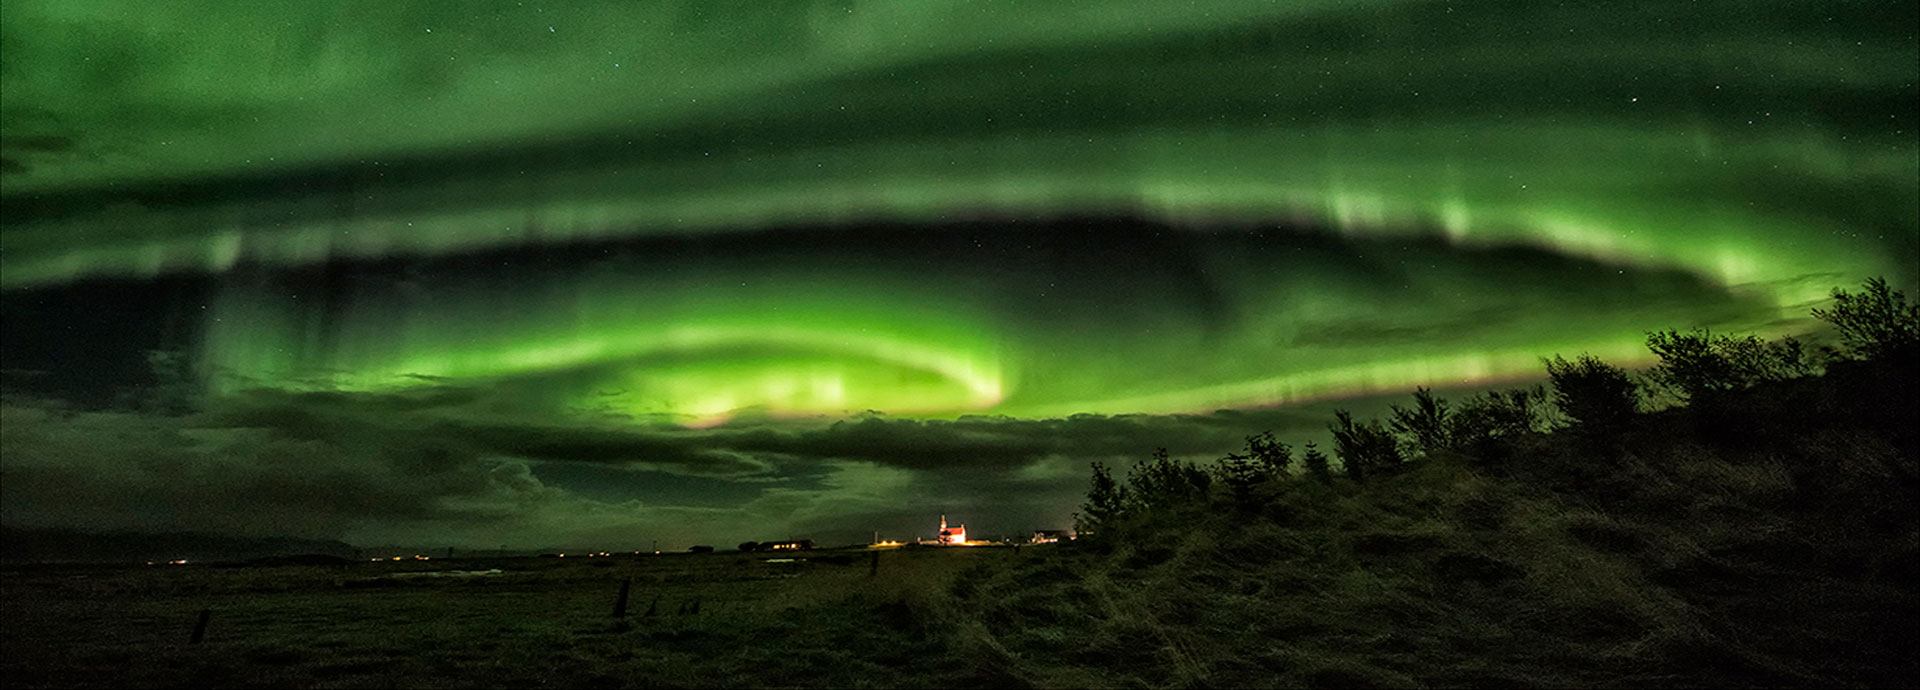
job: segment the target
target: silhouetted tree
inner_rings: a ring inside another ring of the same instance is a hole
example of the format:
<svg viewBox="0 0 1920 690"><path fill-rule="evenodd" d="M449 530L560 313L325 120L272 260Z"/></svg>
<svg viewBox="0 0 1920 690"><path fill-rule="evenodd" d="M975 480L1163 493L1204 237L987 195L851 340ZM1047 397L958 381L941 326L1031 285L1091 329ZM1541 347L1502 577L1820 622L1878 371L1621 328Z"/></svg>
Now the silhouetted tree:
<svg viewBox="0 0 1920 690"><path fill-rule="evenodd" d="M1435 397L1430 389L1420 386L1413 394L1415 404L1411 409L1392 404L1393 419L1391 426L1397 432L1407 435L1407 445L1416 452L1428 455L1450 448L1449 412L1446 400Z"/></svg>
<svg viewBox="0 0 1920 690"><path fill-rule="evenodd" d="M753 552L759 550L759 543L754 541L747 541L738 545L737 549L742 552Z"/></svg>
<svg viewBox="0 0 1920 690"><path fill-rule="evenodd" d="M1292 461L1290 446L1277 440L1270 431L1247 437L1245 453L1230 453L1215 465L1215 475L1226 486L1236 505L1243 508L1253 507L1257 501L1257 487L1265 482L1285 476Z"/></svg>
<svg viewBox="0 0 1920 690"><path fill-rule="evenodd" d="M1277 440L1270 431L1246 438L1246 455L1261 467L1268 476L1275 478L1286 476L1292 461L1290 445Z"/></svg>
<svg viewBox="0 0 1920 690"><path fill-rule="evenodd" d="M1625 371L1589 355L1583 355L1570 362L1558 356L1543 360L1553 387L1555 404L1575 429L1586 434L1604 434L1622 429L1637 411L1639 396L1638 386Z"/></svg>
<svg viewBox="0 0 1920 690"><path fill-rule="evenodd" d="M1859 362L1836 362L1828 371L1848 393L1833 406L1857 424L1890 430L1888 440L1897 453L1874 463L1911 492L1920 492L1920 423L1920 395L1915 394L1914 382L1920 378L1920 304L1910 304L1902 293L1892 290L1883 278L1868 278L1856 294L1837 288L1832 291L1833 302L1828 308L1811 310L1814 316L1833 325L1841 340L1841 347L1833 353L1835 359L1851 359Z"/></svg>
<svg viewBox="0 0 1920 690"><path fill-rule="evenodd" d="M1092 478L1087 500L1075 517L1075 529L1079 533L1097 534L1112 527L1122 514L1127 503L1126 489L1117 484L1105 463L1094 461L1092 465Z"/></svg>
<svg viewBox="0 0 1920 690"><path fill-rule="evenodd" d="M1332 479L1328 457L1318 449L1316 443L1310 441L1305 444L1302 461L1308 473L1321 483L1331 485Z"/></svg>
<svg viewBox="0 0 1920 690"><path fill-rule="evenodd" d="M1867 278L1860 293L1851 293L1836 287L1832 292L1833 306L1827 309L1812 309L1812 315L1833 325L1840 335L1846 354L1857 359L1877 359L1893 357L1912 357L1920 347L1920 304L1908 304L1903 293L1891 290L1883 278Z"/></svg>
<svg viewBox="0 0 1920 690"><path fill-rule="evenodd" d="M1471 396L1463 400L1447 421L1454 448L1483 457L1495 453L1499 442L1534 431L1537 420L1535 407L1546 399L1543 389L1537 387L1530 389L1515 389L1504 391L1489 391Z"/></svg>
<svg viewBox="0 0 1920 690"><path fill-rule="evenodd" d="M1132 507L1147 512L1175 508L1199 502L1207 496L1211 486L1211 477L1203 470L1185 462L1170 459L1165 448L1155 450L1150 461L1137 465L1130 470L1125 495Z"/></svg>
<svg viewBox="0 0 1920 690"><path fill-rule="evenodd" d="M1235 507L1252 508L1257 501L1257 487L1267 479L1268 474L1246 454L1230 453L1219 461L1214 468L1218 481L1226 488Z"/></svg>
<svg viewBox="0 0 1920 690"><path fill-rule="evenodd" d="M1729 392L1748 389L1760 383L1795 378L1813 373L1814 368L1800 343L1791 337L1769 343L1753 335L1737 338L1724 335L1714 335L1705 328L1686 333L1671 330L1649 333L1647 343L1649 350L1660 358L1660 363L1647 372L1649 379L1687 402L1707 401Z"/></svg>
<svg viewBox="0 0 1920 690"><path fill-rule="evenodd" d="M1378 421L1373 420L1357 423L1353 421L1351 413L1345 410L1335 410L1336 422L1329 425L1336 442L1336 451L1349 478L1357 482L1364 481L1365 477L1392 469L1402 461L1395 439Z"/></svg>

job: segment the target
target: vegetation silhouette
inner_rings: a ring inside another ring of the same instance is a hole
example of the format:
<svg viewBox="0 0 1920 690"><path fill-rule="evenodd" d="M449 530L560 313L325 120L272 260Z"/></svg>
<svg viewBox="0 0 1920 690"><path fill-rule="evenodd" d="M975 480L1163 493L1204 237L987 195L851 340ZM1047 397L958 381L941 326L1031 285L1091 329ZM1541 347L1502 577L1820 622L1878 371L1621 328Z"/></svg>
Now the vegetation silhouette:
<svg viewBox="0 0 1920 690"><path fill-rule="evenodd" d="M1246 449L1244 453L1229 453L1214 466L1216 479L1226 487L1236 507L1247 510L1259 504L1259 489L1266 483L1287 475L1292 461L1290 445L1278 441L1270 431L1246 437Z"/></svg>
<svg viewBox="0 0 1920 690"><path fill-rule="evenodd" d="M1542 360L1553 389L1553 402L1566 421L1564 427L1589 440L1614 437L1627 426L1639 409L1641 395L1640 386L1625 370L1584 353L1571 362L1558 355Z"/></svg>
<svg viewBox="0 0 1920 690"><path fill-rule="evenodd" d="M1303 454L1303 465L1310 477L1324 485L1331 485L1334 479L1330 469L1329 459L1317 446L1315 442L1310 441L1305 444Z"/></svg>
<svg viewBox="0 0 1920 690"><path fill-rule="evenodd" d="M978 571L956 604L974 631L1010 660L1010 675L1037 685L1146 685L1911 686L1920 680L1913 620L1920 619L1920 520L1916 520L1915 361L1920 312L1878 278L1856 293L1835 289L1833 305L1812 311L1840 337L1840 347L1812 350L1796 340L1667 330L1647 336L1658 364L1638 375L1588 355L1542 359L1550 386L1483 392L1451 404L1423 387L1384 424L1338 409L1330 426L1345 478L1308 442L1296 472L1288 445L1263 432L1210 466L1174 459L1160 449L1119 482L1099 463L1079 523L1086 533L1060 558ZM1066 653L1056 665L1020 661L1024 651ZM1652 410L1655 392L1678 404Z"/></svg>
<svg viewBox="0 0 1920 690"><path fill-rule="evenodd" d="M1335 410L1335 421L1328 427L1334 436L1336 452L1349 479L1357 483L1377 474L1389 473L1398 468L1402 461L1398 442L1388 430L1376 420L1354 421L1349 410Z"/></svg>
<svg viewBox="0 0 1920 690"><path fill-rule="evenodd" d="M1920 303L1908 304L1903 294L1891 290L1884 278L1875 277L1866 279L1859 294L1836 288L1830 293L1834 304L1830 308L1812 310L1813 316L1831 324L1840 337L1844 355L1855 360L1905 361L1909 364L1916 348L1920 346Z"/></svg>
<svg viewBox="0 0 1920 690"><path fill-rule="evenodd" d="M1212 484L1212 475L1194 464L1171 459L1164 447L1154 451L1150 461L1133 466L1128 475L1125 506L1129 509L1145 512L1178 510L1190 507L1206 499Z"/></svg>
<svg viewBox="0 0 1920 690"><path fill-rule="evenodd" d="M1467 397L1447 420L1452 449L1484 464L1500 464L1507 460L1514 441L1522 436L1540 431L1542 413L1540 406L1546 402L1547 396L1543 387L1537 386L1531 388L1487 391Z"/></svg>
<svg viewBox="0 0 1920 690"><path fill-rule="evenodd" d="M1092 478L1087 500L1075 517L1076 533L1091 535L1102 533L1126 512L1127 496L1125 489L1113 479L1110 469L1103 463L1096 461L1092 463Z"/></svg>
<svg viewBox="0 0 1920 690"><path fill-rule="evenodd" d="M1738 337L1715 335L1705 328L1686 333L1670 330L1650 333L1647 340L1648 349L1660 359L1660 363L1647 372L1648 380L1656 386L1664 388L1684 402L1713 404L1729 392L1748 389L1760 384L1796 378L1814 373L1817 366L1797 339L1789 337L1770 342L1753 335Z"/></svg>

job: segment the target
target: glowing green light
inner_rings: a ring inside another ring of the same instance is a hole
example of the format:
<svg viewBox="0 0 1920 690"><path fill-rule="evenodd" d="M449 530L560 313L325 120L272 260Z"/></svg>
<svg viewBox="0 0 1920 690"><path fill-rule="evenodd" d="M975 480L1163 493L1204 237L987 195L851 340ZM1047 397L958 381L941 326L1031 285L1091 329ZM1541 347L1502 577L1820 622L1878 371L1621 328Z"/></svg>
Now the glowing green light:
<svg viewBox="0 0 1920 690"><path fill-rule="evenodd" d="M452 383L511 387L542 409L655 415L708 424L734 414L813 415L872 409L908 414L1190 411L1438 384L1502 381L1535 372L1538 354L1586 351L1633 362L1644 328L1711 323L1795 331L1828 288L1879 273L1910 282L1920 261L1920 83L1909 7L1707 1L1676 10L1377 2L1218 2L1202 13L1150 0L1075 9L987 3L934 8L860 2L830 13L808 3L578 3L485 15L379 2L234 8L15 0L4 4L8 68L0 73L9 173L0 178L0 289L25 290L86 280L198 273L232 278L209 309L198 365L211 392L258 386L379 391ZM917 255L828 268L751 255L648 264L662 275L535 275L528 286L490 284L485 275L418 295L349 286L320 307L235 276L370 260L423 263L490 252L649 247L690 238L896 223L895 233L946 232L961 220L1138 217L1167 224L1205 300L1088 289L1060 308L1036 285L1000 286L993 256L923 268ZM1486 253L1526 248L1650 287L1569 311L1555 276L1476 275ZM1332 234L1356 255L1287 262L1210 239L1214 232L1256 238L1302 231ZM1398 286L1342 284L1337 265L1365 267ZM1486 305L1525 315L1492 330Z"/></svg>

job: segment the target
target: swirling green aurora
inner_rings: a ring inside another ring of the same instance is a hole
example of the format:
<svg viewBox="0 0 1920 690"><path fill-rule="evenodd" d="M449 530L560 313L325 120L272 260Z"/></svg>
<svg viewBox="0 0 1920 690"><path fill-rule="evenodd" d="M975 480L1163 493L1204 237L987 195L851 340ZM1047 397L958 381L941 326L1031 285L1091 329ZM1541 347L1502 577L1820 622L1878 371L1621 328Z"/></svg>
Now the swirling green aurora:
<svg viewBox="0 0 1920 690"><path fill-rule="evenodd" d="M13 295L84 283L201 274L220 286L195 313L194 371L209 394L255 389L389 391L452 383L496 388L525 409L712 425L739 416L830 417L870 410L909 416L1165 413L1267 405L1431 385L1488 385L1535 376L1541 354L1589 352L1633 364L1645 329L1698 325L1796 333L1827 289L1878 274L1912 285L1920 232L1916 4L1787 2L1548 6L1541 3L1322 2L1106 3L690 2L467 5L10 2L1 10L6 168L0 282Z"/></svg>

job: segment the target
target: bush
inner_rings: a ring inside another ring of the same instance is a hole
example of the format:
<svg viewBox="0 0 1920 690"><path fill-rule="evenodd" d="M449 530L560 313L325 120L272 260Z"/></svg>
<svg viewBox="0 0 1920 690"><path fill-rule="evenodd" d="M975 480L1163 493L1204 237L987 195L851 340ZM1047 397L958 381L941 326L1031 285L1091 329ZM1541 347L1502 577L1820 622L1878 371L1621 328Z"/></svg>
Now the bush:
<svg viewBox="0 0 1920 690"><path fill-rule="evenodd" d="M1391 470L1399 465L1402 460L1395 438L1379 422L1372 420L1355 423L1347 410L1335 410L1336 422L1329 427L1335 438L1337 453L1349 478L1357 482L1365 481L1365 477Z"/></svg>
<svg viewBox="0 0 1920 690"><path fill-rule="evenodd" d="M1420 386L1413 394L1415 405L1411 408L1404 408L1396 404L1391 406L1394 419L1391 424L1394 431L1407 435L1407 445L1415 452L1430 456L1440 451L1451 448L1450 416L1446 400L1435 397L1430 389Z"/></svg>
<svg viewBox="0 0 1920 690"><path fill-rule="evenodd" d="M1800 343L1791 337L1770 343L1752 335L1737 338L1724 335L1714 335L1704 328L1687 333L1670 330L1650 333L1646 341L1649 349L1661 362L1648 372L1649 379L1686 402L1708 401L1729 392L1748 389L1760 383L1786 380L1812 374L1814 368Z"/></svg>
<svg viewBox="0 0 1920 690"><path fill-rule="evenodd" d="M1812 309L1812 315L1833 325L1840 335L1846 354L1857 359L1910 358L1920 349L1920 304L1907 304L1904 294L1891 290L1883 278L1867 278L1860 293L1851 293L1836 287L1832 292L1833 306L1828 309Z"/></svg>
<svg viewBox="0 0 1920 690"><path fill-rule="evenodd" d="M1126 489L1116 484L1107 465L1096 460L1092 465L1092 479L1087 501L1083 504L1080 512L1075 515L1075 529L1078 534L1096 534L1112 527L1123 514L1127 502Z"/></svg>
<svg viewBox="0 0 1920 690"><path fill-rule="evenodd" d="M1276 440L1270 430L1262 434L1246 437L1246 456L1255 463L1267 475L1273 477L1285 477L1292 462L1291 447L1287 444Z"/></svg>
<svg viewBox="0 0 1920 690"><path fill-rule="evenodd" d="M1242 508L1254 508L1258 502L1256 489L1262 484L1286 476L1292 461L1290 445L1277 440L1270 431L1246 437L1246 453L1229 453L1214 466L1215 476L1227 489L1235 505Z"/></svg>
<svg viewBox="0 0 1920 690"><path fill-rule="evenodd" d="M1237 508L1253 508L1257 502L1257 487L1267 480L1268 476L1260 467L1245 455L1235 453L1228 455L1215 464L1213 469L1217 481L1225 487L1232 502Z"/></svg>
<svg viewBox="0 0 1920 690"><path fill-rule="evenodd" d="M1310 441L1305 444L1302 462L1309 475L1321 483L1329 485L1333 482L1329 464L1329 458L1321 451L1317 447L1316 443Z"/></svg>
<svg viewBox="0 0 1920 690"><path fill-rule="evenodd" d="M1554 390L1554 404L1576 430L1591 434L1616 431L1626 426L1638 409L1639 388L1625 371L1589 355L1582 355L1571 363L1558 356L1543 360Z"/></svg>
<svg viewBox="0 0 1920 690"><path fill-rule="evenodd" d="M1537 416L1534 408L1546 398L1543 389L1537 387L1529 389L1516 389L1504 391L1489 391L1471 396L1464 400L1449 419L1449 432L1456 447L1469 452L1476 452L1493 442L1514 437L1535 431Z"/></svg>
<svg viewBox="0 0 1920 690"><path fill-rule="evenodd" d="M1211 477L1204 471L1188 463L1170 459L1166 450L1162 448L1155 451L1150 461L1136 465L1130 472L1124 497L1129 501L1129 508L1149 512L1173 509L1200 502L1206 498L1211 486Z"/></svg>

